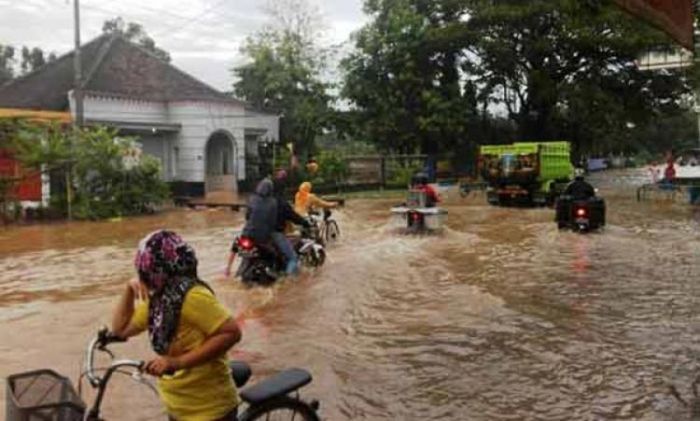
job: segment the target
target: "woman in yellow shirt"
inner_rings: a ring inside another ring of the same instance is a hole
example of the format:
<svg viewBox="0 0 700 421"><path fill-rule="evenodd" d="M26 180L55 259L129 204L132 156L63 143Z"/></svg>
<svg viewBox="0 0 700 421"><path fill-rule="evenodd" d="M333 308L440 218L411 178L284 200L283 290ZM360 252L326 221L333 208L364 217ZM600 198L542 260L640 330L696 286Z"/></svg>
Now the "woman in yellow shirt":
<svg viewBox="0 0 700 421"><path fill-rule="evenodd" d="M190 421L235 420L239 398L227 364L227 351L241 339L241 332L232 316L215 297L209 286L197 277L197 260L193 249L174 232L162 230L148 235L141 241L135 260L138 278L129 281L114 312L112 326L113 332L120 337L127 338L148 330L151 345L157 356L145 365L145 372L159 377L158 384L159 395L171 420Z"/></svg>
<svg viewBox="0 0 700 421"><path fill-rule="evenodd" d="M295 198L295 211L300 215L305 217L308 216L310 210L317 208L321 208L328 209L337 207L337 203L324 201L311 193L312 185L310 182L303 182L300 186Z"/></svg>

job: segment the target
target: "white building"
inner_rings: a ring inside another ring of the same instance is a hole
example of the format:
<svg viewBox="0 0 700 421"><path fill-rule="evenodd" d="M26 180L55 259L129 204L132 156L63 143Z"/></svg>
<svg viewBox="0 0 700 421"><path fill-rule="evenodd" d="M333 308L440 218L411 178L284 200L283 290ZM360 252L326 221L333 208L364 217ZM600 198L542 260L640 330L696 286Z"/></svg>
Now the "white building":
<svg viewBox="0 0 700 421"><path fill-rule="evenodd" d="M258 146L260 142L277 142L279 130L279 117L252 109L246 104L212 88L119 36L104 35L81 47L84 81L84 116L86 125L105 125L117 128L120 134L137 137L144 152L155 157L161 162L163 179L173 184L175 195L200 196L213 191L236 190L239 182L248 178L258 178ZM76 112L73 95L73 52L29 74L0 87L0 107Z"/></svg>

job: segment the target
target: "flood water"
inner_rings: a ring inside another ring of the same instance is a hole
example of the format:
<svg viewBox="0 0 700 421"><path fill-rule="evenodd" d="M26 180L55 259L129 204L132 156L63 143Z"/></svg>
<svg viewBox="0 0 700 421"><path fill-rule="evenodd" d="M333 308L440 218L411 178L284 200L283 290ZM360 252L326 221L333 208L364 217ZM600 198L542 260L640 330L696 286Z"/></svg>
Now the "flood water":
<svg viewBox="0 0 700 421"><path fill-rule="evenodd" d="M465 199L453 194L447 199L448 229L440 236L411 237L391 232L388 210L398 199L352 200L337 214L344 238L329 249L325 267L269 289L247 289L220 276L234 230L241 225L242 215L228 211L175 211L156 216L97 223L77 223L0 229L0 377L37 368L52 368L77 380L86 342L100 325L109 322L111 309L125 282L133 275L132 259L138 239L161 226L177 230L198 251L202 278L211 282L218 296L241 320L243 339L230 356L250 362L258 378L294 366L307 368L315 377L302 396L320 399L323 420L676 420L691 419L667 391L673 383L688 397L690 384L700 371L699 213L691 207L669 202L636 202L634 186L645 181L640 174L630 172L599 175L594 178L608 202L608 225L603 233L584 235L557 231L552 209L509 209L489 207L479 192ZM164 419L157 399L148 389L127 378L117 378L104 404L106 419ZM147 358L150 354L145 336L114 347L122 357Z"/></svg>

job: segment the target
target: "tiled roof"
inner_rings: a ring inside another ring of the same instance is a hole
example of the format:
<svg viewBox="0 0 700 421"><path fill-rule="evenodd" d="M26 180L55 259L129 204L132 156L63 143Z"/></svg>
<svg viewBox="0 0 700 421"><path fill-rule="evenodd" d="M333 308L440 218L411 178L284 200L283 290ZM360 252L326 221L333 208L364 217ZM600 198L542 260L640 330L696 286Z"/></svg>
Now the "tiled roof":
<svg viewBox="0 0 700 421"><path fill-rule="evenodd" d="M153 101L202 101L223 102L245 105L244 103L211 87L153 55L149 52L119 36L111 35L103 35L84 45L81 49L84 79L84 92L94 95ZM68 93L73 87L73 51L29 74L14 80L0 87L0 107L63 111L68 109Z"/></svg>

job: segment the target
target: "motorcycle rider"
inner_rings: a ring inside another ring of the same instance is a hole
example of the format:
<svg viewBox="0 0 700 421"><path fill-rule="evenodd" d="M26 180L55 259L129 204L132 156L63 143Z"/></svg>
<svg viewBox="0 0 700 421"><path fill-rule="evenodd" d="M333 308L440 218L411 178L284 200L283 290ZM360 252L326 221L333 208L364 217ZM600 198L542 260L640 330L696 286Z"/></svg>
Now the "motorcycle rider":
<svg viewBox="0 0 700 421"><path fill-rule="evenodd" d="M595 190L593 186L589 183L585 181L582 171L577 171L575 178L575 180L568 185L563 193L565 195L570 196L575 200L586 200L595 197Z"/></svg>
<svg viewBox="0 0 700 421"><path fill-rule="evenodd" d="M556 209L556 220L558 223L560 229L564 227L570 222L572 205L573 201L587 201L595 197L596 195L594 187L584 179L583 170L577 169L575 174L575 178L566 188L557 202Z"/></svg>
<svg viewBox="0 0 700 421"><path fill-rule="evenodd" d="M436 191L430 186L428 182L428 177L426 173L421 172L414 175L412 182L412 188L421 192L426 195L426 207L434 207L440 200Z"/></svg>
<svg viewBox="0 0 700 421"><path fill-rule="evenodd" d="M315 194L311 193L312 189L312 184L307 181L300 184L298 191L295 196L295 202L294 209L299 215L308 216L309 212L317 208L328 209L332 209L338 206L338 202L329 202L319 198Z"/></svg>
<svg viewBox="0 0 700 421"><path fill-rule="evenodd" d="M256 188L255 194L250 199L246 212L246 223L241 234L259 244L263 244L271 241L277 216L277 201L272 194L274 189L272 181L268 178L261 181ZM235 241L232 245L231 250L224 273L224 276L228 278L231 272L231 268L237 253L237 244Z"/></svg>
<svg viewBox="0 0 700 421"><path fill-rule="evenodd" d="M276 201L277 209L277 217L274 223L274 229L272 235L272 239L277 248L283 253L287 260L286 273L292 275L298 273L298 258L291 242L285 234L288 222L300 225L306 228L310 228L311 224L304 218L295 212L293 208L286 198L285 193L287 185L287 172L281 169L276 175L273 181L273 190Z"/></svg>

